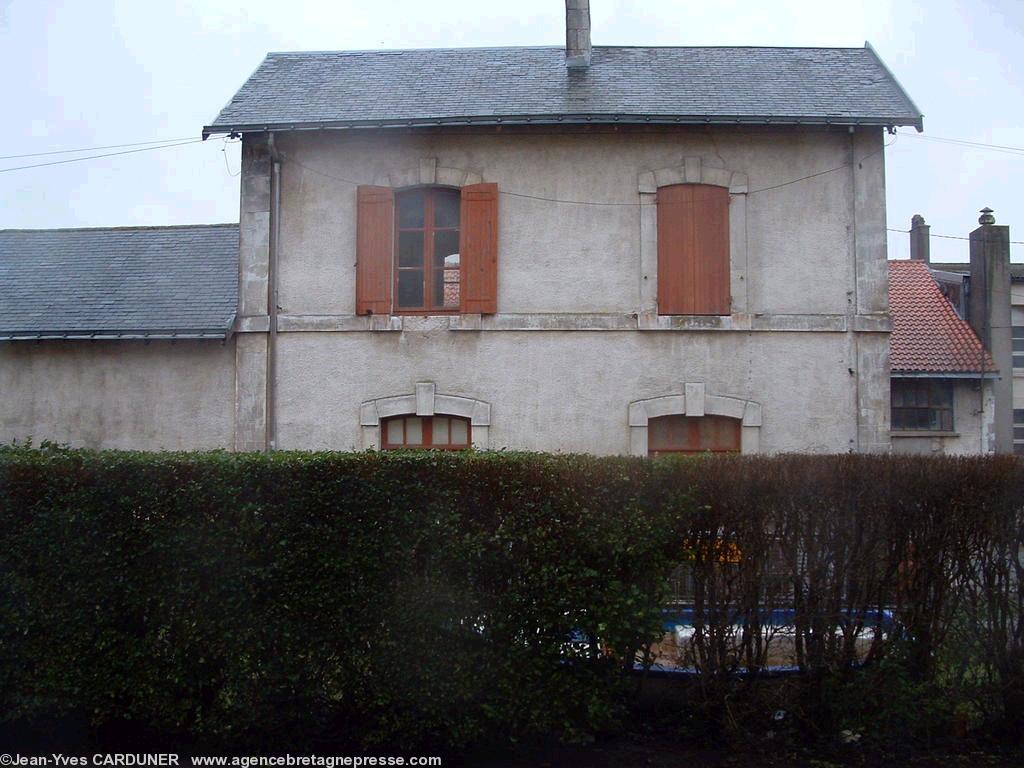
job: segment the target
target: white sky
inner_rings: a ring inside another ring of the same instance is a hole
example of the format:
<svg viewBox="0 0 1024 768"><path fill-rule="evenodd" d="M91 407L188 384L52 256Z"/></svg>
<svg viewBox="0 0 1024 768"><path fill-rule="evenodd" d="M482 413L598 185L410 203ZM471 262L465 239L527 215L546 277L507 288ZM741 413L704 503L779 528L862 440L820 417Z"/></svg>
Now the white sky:
<svg viewBox="0 0 1024 768"><path fill-rule="evenodd" d="M381 2L205 2L0 0L0 156L197 136L269 51L516 45L561 45L565 41L563 0L517 0L507 3L395 1ZM1024 148L1024 0L985 1L917 0L856 2L743 0L697 3L684 0L591 0L594 44L653 45L771 45L860 46L868 39L924 113L926 135ZM208 223L238 221L238 148L214 139L205 143L0 174L0 228L20 228ZM906 127L887 151L888 226L907 230L912 213L923 213L935 234L965 235L976 226L979 207L994 207L998 223L1011 225L1011 240L1024 240L1024 214L1018 177L1024 174L1024 154L967 148L918 138ZM932 239L932 260L966 260L966 242ZM889 233L889 257L908 255L907 235ZM71 157L59 156L0 160L1 168ZM1024 260L1024 247L1013 246L1014 260Z"/></svg>

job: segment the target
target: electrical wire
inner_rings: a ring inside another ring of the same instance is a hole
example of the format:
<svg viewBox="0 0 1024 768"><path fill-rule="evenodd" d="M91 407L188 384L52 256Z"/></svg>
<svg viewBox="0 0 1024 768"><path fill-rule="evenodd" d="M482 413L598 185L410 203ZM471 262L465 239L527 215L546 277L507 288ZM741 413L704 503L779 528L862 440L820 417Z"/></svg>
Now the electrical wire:
<svg viewBox="0 0 1024 768"><path fill-rule="evenodd" d="M166 144L158 146L151 146L117 152L53 161L22 166L18 166L0 169L0 173L71 163L94 159L142 152L200 143L204 140L199 138L172 144Z"/></svg>
<svg viewBox="0 0 1024 768"><path fill-rule="evenodd" d="M1000 145L952 138L924 135L926 134L908 133L904 134L913 138L968 147L1002 152L1014 154L1024 154L1024 147L1017 147L1005 145Z"/></svg>
<svg viewBox="0 0 1024 768"><path fill-rule="evenodd" d="M929 237L967 241L971 239L968 237L937 234L930 234ZM887 228L887 231L896 233L909 234L912 230L905 230L894 228ZM1012 244L1017 244L1024 245L1024 241L1008 241Z"/></svg>
<svg viewBox="0 0 1024 768"><path fill-rule="evenodd" d="M500 190L499 194L504 196L528 199L560 204L605 207L638 207L653 204L649 203L573 200ZM851 167L854 163L844 163L838 166L822 171L767 187L751 190L746 194L751 195L774 190ZM294 159L289 159L290 163L317 175L354 186L360 186L366 183L334 175L306 165ZM855 162L860 163L879 153L881 149L864 156Z"/></svg>
<svg viewBox="0 0 1024 768"><path fill-rule="evenodd" d="M114 145L98 146L83 148L51 151L35 153L30 153L6 156L0 156L0 160L14 159L76 153L128 147L133 147L158 144L168 144L176 142L182 142L196 138L193 136L162 140L158 140Z"/></svg>

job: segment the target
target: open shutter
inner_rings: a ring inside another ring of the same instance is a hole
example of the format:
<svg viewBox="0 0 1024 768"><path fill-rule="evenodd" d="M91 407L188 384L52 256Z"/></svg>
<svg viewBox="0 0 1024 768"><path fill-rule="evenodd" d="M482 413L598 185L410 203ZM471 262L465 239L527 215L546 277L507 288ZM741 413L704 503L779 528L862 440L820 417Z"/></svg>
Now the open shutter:
<svg viewBox="0 0 1024 768"><path fill-rule="evenodd" d="M391 187L359 186L357 190L357 240L356 313L360 315L373 314L389 314L391 310L394 215L393 193Z"/></svg>
<svg viewBox="0 0 1024 768"><path fill-rule="evenodd" d="M707 185L682 184L658 188L657 196L658 282L658 312L663 315L729 315L731 310L729 247L729 196L727 188Z"/></svg>
<svg viewBox="0 0 1024 768"><path fill-rule="evenodd" d="M492 182L464 186L461 191L461 232L460 241L461 263L461 312L466 313L494 314L497 310L497 270L498 194L497 185Z"/></svg>

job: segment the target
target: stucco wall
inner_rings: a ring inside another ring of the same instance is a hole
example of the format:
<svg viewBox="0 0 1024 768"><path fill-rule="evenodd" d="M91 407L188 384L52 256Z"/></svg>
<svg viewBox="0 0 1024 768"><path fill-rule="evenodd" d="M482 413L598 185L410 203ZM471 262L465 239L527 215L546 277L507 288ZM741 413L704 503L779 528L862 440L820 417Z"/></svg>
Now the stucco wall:
<svg viewBox="0 0 1024 768"><path fill-rule="evenodd" d="M489 448L622 454L629 453L628 405L633 400L682 394L684 382L704 382L707 395L734 397L763 404L761 451L843 451L855 446L855 386L843 345L843 334L723 334L719 333L503 332L472 334L441 332L396 334L310 333L282 334L279 338L279 443L282 448L361 449L360 403L377 398L411 394L417 382L434 382L437 393L471 398L491 404Z"/></svg>
<svg viewBox="0 0 1024 768"><path fill-rule="evenodd" d="M684 131L676 133L471 135L303 133L276 137L282 156L280 306L284 314L349 314L354 312L355 182L372 184L385 177L418 168L422 158L435 158L437 166L472 171L499 185L499 312L635 312L640 304L640 200L637 181L642 172L683 165L686 157L699 157L707 164L747 174L750 191L746 197L747 284L733 287L749 295L749 311L781 313L845 313L853 287L853 195L850 134L837 131ZM570 205L516 196L512 193L567 200L623 203L619 206ZM776 189L755 191L834 168L839 170Z"/></svg>
<svg viewBox="0 0 1024 768"><path fill-rule="evenodd" d="M234 343L186 341L120 342L48 341L0 344L0 443L31 438L35 444L45 439L84 447L156 450L228 448L233 444Z"/></svg>
<svg viewBox="0 0 1024 768"><path fill-rule="evenodd" d="M929 435L921 433L912 433L916 436L906 436L896 432L891 433L892 451L901 454L933 454L962 455L993 452L994 405L993 390L990 380L981 384L975 380L955 380L954 385L954 435Z"/></svg>

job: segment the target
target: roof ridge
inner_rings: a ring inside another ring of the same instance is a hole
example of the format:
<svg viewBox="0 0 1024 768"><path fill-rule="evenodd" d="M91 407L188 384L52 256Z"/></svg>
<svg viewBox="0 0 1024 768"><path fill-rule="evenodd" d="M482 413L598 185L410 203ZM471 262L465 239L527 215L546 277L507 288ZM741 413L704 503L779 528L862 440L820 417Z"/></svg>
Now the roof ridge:
<svg viewBox="0 0 1024 768"><path fill-rule="evenodd" d="M265 57L280 56L367 54L394 54L428 52L479 51L547 50L564 51L564 45L536 45L520 46L508 45L506 46L457 46L404 48L313 50L272 51L266 52ZM840 51L866 51L865 46L822 46L750 45L593 45L593 49L618 50L695 50L706 49L729 50L791 50Z"/></svg>
<svg viewBox="0 0 1024 768"><path fill-rule="evenodd" d="M228 227L239 228L239 223L225 222L227 223L203 224L159 225L127 226L98 227L42 228L22 228L0 229L0 233L19 232L36 232L40 233L47 232L118 231L148 231L194 229Z"/></svg>

